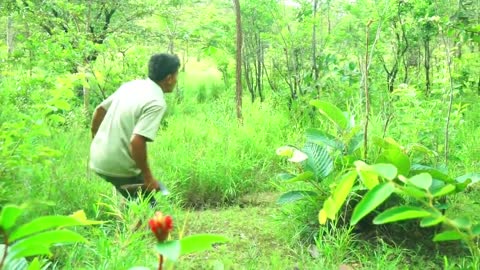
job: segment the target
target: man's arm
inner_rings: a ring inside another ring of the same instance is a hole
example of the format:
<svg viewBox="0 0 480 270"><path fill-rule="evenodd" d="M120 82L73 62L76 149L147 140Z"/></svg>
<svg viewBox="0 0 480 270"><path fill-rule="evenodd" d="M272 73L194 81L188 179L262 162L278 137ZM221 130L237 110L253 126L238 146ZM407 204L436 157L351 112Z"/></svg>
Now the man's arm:
<svg viewBox="0 0 480 270"><path fill-rule="evenodd" d="M93 138L94 138L99 128L99 127L103 120L105 116L107 111L102 107L100 106L98 106L95 111L93 115L91 126L92 139Z"/></svg>
<svg viewBox="0 0 480 270"><path fill-rule="evenodd" d="M144 185L147 190L160 190L159 183L154 179L147 161L147 138L137 134L134 134L131 140L130 145L130 149L133 161L135 161L136 165L141 171L144 178Z"/></svg>

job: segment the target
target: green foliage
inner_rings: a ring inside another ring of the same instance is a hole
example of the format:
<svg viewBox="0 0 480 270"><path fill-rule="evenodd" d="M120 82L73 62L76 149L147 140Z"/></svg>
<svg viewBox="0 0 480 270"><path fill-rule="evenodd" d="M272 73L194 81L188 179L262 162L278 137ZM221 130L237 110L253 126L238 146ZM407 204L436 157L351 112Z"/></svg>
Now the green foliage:
<svg viewBox="0 0 480 270"><path fill-rule="evenodd" d="M179 240L171 240L163 242L157 244L156 247L157 252L171 260L175 261L181 256L204 251L212 249L212 245L217 244L224 243L229 241L226 237L218 235L204 234L200 234L198 235L193 235L185 237Z"/></svg>
<svg viewBox="0 0 480 270"><path fill-rule="evenodd" d="M404 159L403 155L389 155L391 163L368 165L358 160L355 164L360 181L359 185L365 185L369 190L355 206L351 217L350 224L355 225L363 218L374 211L394 193L403 195L407 200L377 215L373 221L374 224L381 224L390 223L413 219L421 219L420 227L434 226L443 223L449 230L436 234L433 240L438 241L461 240L467 244L474 257L479 251L475 243L478 235L475 231L477 225L473 224L469 218L451 218L444 214L443 206L438 203L441 197L445 203L445 197L464 191L465 186L461 183L431 167L419 165L413 165L409 167L401 167L406 162L398 162L395 158ZM355 193L352 183L350 191L346 191L344 185L339 185L333 189L332 194L325 202L324 206L319 215L320 223L325 224L327 219L336 220L330 215L324 215L333 208L338 210L344 202L334 200L337 193L345 194L346 192ZM389 145L404 149L391 139ZM411 172L405 176L400 171ZM401 168L396 170L399 163ZM344 176L349 178L351 173ZM388 147L386 151L392 151ZM471 181L466 180L469 184Z"/></svg>
<svg viewBox="0 0 480 270"><path fill-rule="evenodd" d="M277 149L277 155L287 157L290 162L301 164L301 169L298 173L292 172L282 175L283 181L287 183L298 182L307 182L316 191L291 191L284 194L279 198L279 203L293 202L302 199L310 197L317 197L317 199L323 199L323 192L326 187L325 180L331 176L336 170L342 171L345 165L352 159L359 148L362 138L361 134L353 119L348 119L345 114L339 108L332 104L324 101L315 100L310 103L315 106L332 127L332 133L325 132L318 129L307 129L306 134L307 141L302 151L292 146L285 146ZM335 198L341 206L344 200L342 191ZM327 212L331 217L338 209L329 207ZM347 177L342 183L349 186L350 178Z"/></svg>
<svg viewBox="0 0 480 270"><path fill-rule="evenodd" d="M43 216L21 225L17 225L17 219L24 213L24 207L8 204L3 206L0 212L0 230L1 238L4 242L2 254L0 258L0 268L10 269L21 264L22 258L52 254L50 250L52 246L62 244L86 242L86 239L79 234L73 231L65 229L65 227L76 226L82 226L102 223L100 222L87 220L83 211L79 211L70 216ZM29 265L28 269L40 269L40 263L36 260Z"/></svg>

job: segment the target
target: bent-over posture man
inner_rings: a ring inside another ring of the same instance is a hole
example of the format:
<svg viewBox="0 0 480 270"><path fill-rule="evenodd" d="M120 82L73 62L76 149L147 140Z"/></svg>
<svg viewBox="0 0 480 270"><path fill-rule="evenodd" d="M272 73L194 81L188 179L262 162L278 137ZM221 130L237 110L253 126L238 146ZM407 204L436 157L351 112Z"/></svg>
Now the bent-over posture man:
<svg viewBox="0 0 480 270"><path fill-rule="evenodd" d="M130 192L123 187L127 185L140 186L143 192L149 193L160 190L167 191L153 176L147 160L147 142L154 141L167 106L163 94L172 92L177 82L177 77L180 64L178 56L167 54L155 54L150 59L148 67L148 78L143 80L136 80L123 84L119 89L100 104L95 110L93 117L91 130L93 139L90 150L90 168L101 177L115 186L118 191L126 198L138 196L135 191ZM150 202L154 204L153 196Z"/></svg>

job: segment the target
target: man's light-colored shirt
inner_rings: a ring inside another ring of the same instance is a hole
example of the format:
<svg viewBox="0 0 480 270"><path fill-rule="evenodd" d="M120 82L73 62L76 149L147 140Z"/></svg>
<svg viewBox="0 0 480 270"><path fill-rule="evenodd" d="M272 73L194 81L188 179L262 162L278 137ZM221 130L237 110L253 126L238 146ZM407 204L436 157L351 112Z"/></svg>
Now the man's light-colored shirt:
<svg viewBox="0 0 480 270"><path fill-rule="evenodd" d="M137 134L147 138L150 142L154 140L167 106L164 97L162 89L155 83L149 79L133 81L123 84L118 90L99 105L107 111L105 116L92 142L90 150L90 165L91 169L98 173L109 176L120 177L129 177L139 175L141 172L137 167L131 156L130 147L130 143L133 135Z"/></svg>

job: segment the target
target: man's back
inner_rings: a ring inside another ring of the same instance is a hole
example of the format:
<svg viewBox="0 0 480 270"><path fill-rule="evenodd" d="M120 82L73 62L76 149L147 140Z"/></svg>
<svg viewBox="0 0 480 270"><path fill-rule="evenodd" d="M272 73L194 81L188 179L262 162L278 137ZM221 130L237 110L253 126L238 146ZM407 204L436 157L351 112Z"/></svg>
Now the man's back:
<svg viewBox="0 0 480 270"><path fill-rule="evenodd" d="M92 142L90 153L90 167L98 173L109 176L122 177L134 176L140 174L140 170L136 166L130 152L130 141L134 133L153 141L158 130L162 117L166 110L166 104L163 95L162 89L155 83L149 79L129 82L123 85L112 95L100 104L107 112Z"/></svg>

